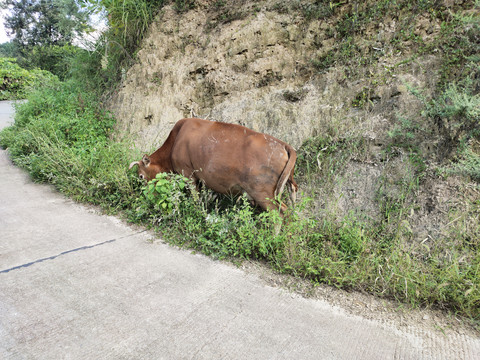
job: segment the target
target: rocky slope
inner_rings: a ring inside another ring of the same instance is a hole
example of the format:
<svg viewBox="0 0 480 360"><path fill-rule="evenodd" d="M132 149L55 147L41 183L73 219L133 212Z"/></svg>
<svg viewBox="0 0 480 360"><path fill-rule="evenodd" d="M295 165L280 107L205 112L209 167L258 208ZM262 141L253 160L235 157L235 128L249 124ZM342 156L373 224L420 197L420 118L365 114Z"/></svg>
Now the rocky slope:
<svg viewBox="0 0 480 360"><path fill-rule="evenodd" d="M406 58L408 54L390 54L382 49L382 40L393 36L395 32L395 20L386 21L380 29L372 29L369 34L372 38L361 45L380 53L377 67L352 79L343 66L333 67L324 74L318 74L311 66L312 61L332 49L338 39L329 31L334 20L326 19L306 22L300 13L282 14L275 10L275 3L261 2L256 5L244 5L242 18L226 23L213 24L211 9L201 7L180 15L170 6L165 7L151 28L138 55L138 63L127 71L121 88L112 103L112 108L120 121L122 129L137 134L148 146L156 144L165 137L174 122L193 113L199 116L221 121L238 123L279 137L298 147L309 137L328 132L342 132L361 131L371 140L380 136L378 127L385 128L383 121L392 117L393 112L411 111L412 97L406 90L405 82L421 88L434 88L435 80L430 69L435 66L435 57L421 58L404 66L394 75L386 71ZM369 94L376 104L373 110L360 111L351 104L369 83L371 75L381 78L383 84L375 89L375 94ZM257 6L256 11L247 7Z"/></svg>

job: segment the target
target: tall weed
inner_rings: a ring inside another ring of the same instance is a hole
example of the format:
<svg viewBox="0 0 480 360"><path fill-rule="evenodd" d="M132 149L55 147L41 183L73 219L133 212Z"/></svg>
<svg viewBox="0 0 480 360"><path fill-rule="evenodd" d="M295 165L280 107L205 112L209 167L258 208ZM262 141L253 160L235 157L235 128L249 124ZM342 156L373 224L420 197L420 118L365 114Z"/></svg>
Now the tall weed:
<svg viewBox="0 0 480 360"><path fill-rule="evenodd" d="M88 53L79 54L81 59L73 70L74 75L80 80L91 82L94 89L99 86L105 91L111 91L121 79L122 72L134 63L138 46L146 34L149 26L157 14L165 4L167 0L102 0L98 1L90 0L86 3L90 11L102 14L107 13L108 28L94 46L94 50Z"/></svg>

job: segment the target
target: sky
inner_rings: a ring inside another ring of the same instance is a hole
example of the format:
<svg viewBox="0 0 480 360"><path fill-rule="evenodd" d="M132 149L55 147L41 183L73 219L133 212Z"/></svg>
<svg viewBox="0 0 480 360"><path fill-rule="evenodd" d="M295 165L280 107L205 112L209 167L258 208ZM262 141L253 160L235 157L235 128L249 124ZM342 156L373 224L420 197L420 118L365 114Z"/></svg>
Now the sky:
<svg viewBox="0 0 480 360"><path fill-rule="evenodd" d="M4 10L0 10L0 44L6 42L10 40L7 36L6 31L3 24L4 20L3 16L4 12Z"/></svg>

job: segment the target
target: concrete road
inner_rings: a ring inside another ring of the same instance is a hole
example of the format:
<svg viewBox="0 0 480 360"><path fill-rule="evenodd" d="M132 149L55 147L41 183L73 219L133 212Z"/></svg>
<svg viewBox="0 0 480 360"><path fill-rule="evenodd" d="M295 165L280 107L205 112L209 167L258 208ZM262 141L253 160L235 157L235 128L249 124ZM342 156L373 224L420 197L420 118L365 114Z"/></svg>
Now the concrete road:
<svg viewBox="0 0 480 360"><path fill-rule="evenodd" d="M48 186L32 183L25 173L12 165L5 151L0 151L0 359L369 359L480 359L480 343L478 339L462 335L443 335L439 332L396 328L386 323L372 321L351 315L323 301L307 299L267 285L255 275L226 264L168 246L140 229L132 229L113 217L102 216L61 196ZM8 122L9 104L0 103L1 124Z"/></svg>

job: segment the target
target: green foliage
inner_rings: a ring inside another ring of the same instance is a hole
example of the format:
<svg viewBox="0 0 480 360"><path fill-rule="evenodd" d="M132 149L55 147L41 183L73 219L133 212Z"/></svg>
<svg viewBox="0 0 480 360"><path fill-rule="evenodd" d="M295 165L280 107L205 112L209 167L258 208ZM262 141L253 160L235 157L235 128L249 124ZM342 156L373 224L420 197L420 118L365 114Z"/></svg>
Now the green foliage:
<svg viewBox="0 0 480 360"><path fill-rule="evenodd" d="M70 45L56 46L54 45L34 46L30 49L27 58L19 58L19 63L25 67L34 68L41 68L42 70L46 70L59 77L60 80L64 80L70 77L72 64L74 62L74 58L81 52L86 52L86 50Z"/></svg>
<svg viewBox="0 0 480 360"><path fill-rule="evenodd" d="M411 119L400 117L397 124L393 128L392 130L388 131L388 135L393 141L396 146L400 146L406 148L411 148L413 143L417 136L417 134L420 130L420 126L418 123L414 123Z"/></svg>
<svg viewBox="0 0 480 360"><path fill-rule="evenodd" d="M400 117L392 130L388 131L387 133L391 140L391 143L387 145L386 151L386 155L392 157L398 156L402 150L407 152L410 163L413 167L413 171L419 179L423 178L426 167L425 163L428 156L428 154L421 152L421 147L428 136L427 132L424 128L424 124L419 121L415 121L408 118Z"/></svg>
<svg viewBox="0 0 480 360"><path fill-rule="evenodd" d="M199 206L192 203L189 209L197 208L193 213L197 215L197 224L201 224L201 229L192 229L197 231L194 241L186 244L207 254L222 258L230 257L253 258L269 258L276 247L276 242L273 236L274 226L281 221L277 212L269 212L258 214L245 197L240 197L239 201L227 207L223 207L218 204L211 204L202 201ZM191 210L184 215L191 216ZM188 233L189 229L187 225L185 229ZM202 192L199 197L202 198Z"/></svg>
<svg viewBox="0 0 480 360"><path fill-rule="evenodd" d="M468 85L459 85L455 83L450 84L441 95L426 104L426 115L433 119L442 132L445 134L445 140L453 145L457 145L459 141L472 136L476 136L480 137L480 94L471 86L467 86L472 83L468 80Z"/></svg>
<svg viewBox="0 0 480 360"><path fill-rule="evenodd" d="M152 204L156 210L166 215L171 214L182 200L186 200L183 192L189 184L192 189L191 181L181 175L162 173L157 174L155 179L151 180L143 190L144 195L148 202Z"/></svg>
<svg viewBox="0 0 480 360"><path fill-rule="evenodd" d="M372 104L373 100L375 100L374 93L373 89L372 89L368 87L365 87L357 94L352 102L352 106L355 107L360 108L364 108L371 104Z"/></svg>
<svg viewBox="0 0 480 360"><path fill-rule="evenodd" d="M71 82L65 83L52 83L34 92L28 98L28 102L18 106L14 125L0 132L0 146L8 148L14 162L29 171L34 180L48 182L54 185L61 191L77 199L105 205L112 208L127 206L135 198L133 189L139 187L130 181L125 171L125 164L130 159L126 150L128 145L121 142L111 142L110 136L114 122L113 118L98 106L98 101L94 93L86 92Z"/></svg>
<svg viewBox="0 0 480 360"><path fill-rule="evenodd" d="M82 53L82 59L89 65L87 66L79 62L79 67L83 70L76 74L84 77L84 72L94 75L85 77L90 81L93 88L100 88L106 90L111 90L118 82L121 78L122 71L132 65L135 60L135 53L141 41L144 37L149 27L155 16L165 4L167 0L156 0L152 1L144 0L89 0L85 2L89 11L97 13L107 12L108 29L101 37L96 45L95 51L86 56Z"/></svg>
<svg viewBox="0 0 480 360"><path fill-rule="evenodd" d="M425 52L429 52L439 48L442 52L442 58L441 85L446 86L453 80L457 82L461 79L469 78L475 80L477 88L480 84L480 68L478 65L480 49L480 14L479 16L480 5L480 1L475 1L475 5L468 11L463 11L449 12L450 17L442 25L441 33L434 43L425 48Z"/></svg>
<svg viewBox="0 0 480 360"><path fill-rule="evenodd" d="M439 155L441 159L448 158L458 146L472 138L480 139L480 93L478 93L477 85L475 81L468 77L459 81L450 83L435 98L428 100L419 89L410 88L411 93L415 95L419 100L423 102L425 109L422 114L426 119L430 119L433 123L442 139L441 144L441 151ZM404 119L404 128L396 129L388 134L392 137L400 138L413 137L410 130L416 130L420 129L419 124L408 122L409 129L405 129L406 124Z"/></svg>
<svg viewBox="0 0 480 360"><path fill-rule="evenodd" d="M457 174L470 177L474 181L480 183L480 155L473 150L471 146L464 146L459 152L458 156L454 158L451 164L445 168L447 174Z"/></svg>
<svg viewBox="0 0 480 360"><path fill-rule="evenodd" d="M21 49L25 54L33 46L49 46L53 45L58 46L70 45L77 35L89 30L88 21L88 14L81 11L75 0L52 0L48 1L40 0L22 0L18 1L10 0L3 1L3 7L9 10L5 19L5 26L14 36L14 41Z"/></svg>
<svg viewBox="0 0 480 360"><path fill-rule="evenodd" d="M213 4L213 8L218 9L222 8L226 6L226 1L224 0L218 0Z"/></svg>
<svg viewBox="0 0 480 360"><path fill-rule="evenodd" d="M18 50L14 43L10 41L2 44L0 44L0 57L11 58L15 58L19 55Z"/></svg>
<svg viewBox="0 0 480 360"><path fill-rule="evenodd" d="M365 230L361 224L350 223L346 222L338 231L338 238L337 238L339 249L343 254L344 259L348 261L353 261L357 259L360 254L364 251L364 246L368 241L365 237Z"/></svg>
<svg viewBox="0 0 480 360"><path fill-rule="evenodd" d="M298 150L298 155L296 165L296 173L298 177L303 178L310 188L315 188L332 189L338 176L342 173L347 162L351 157L353 151L362 146L358 140L354 139L340 139L332 133L319 136L307 139Z"/></svg>
<svg viewBox="0 0 480 360"><path fill-rule="evenodd" d="M92 29L88 26L88 14L80 10L75 0L33 1L14 1L8 0L3 3L5 8L9 9L5 21L5 26L14 37L12 41L5 49L9 52L9 56L15 57L21 67L28 69L40 69L48 71L57 76L62 80L68 76L72 59L81 49L72 45L73 41Z"/></svg>
<svg viewBox="0 0 480 360"><path fill-rule="evenodd" d="M340 142L336 141L330 136L320 136L316 137L310 138L303 143L298 152L297 165L299 171L306 171L307 173L316 168L322 169L322 160L337 151L343 145Z"/></svg>
<svg viewBox="0 0 480 360"><path fill-rule="evenodd" d="M336 52L334 51L328 51L327 53L315 59L312 59L312 64L315 69L320 73L322 73L326 72L329 68L333 66L336 60Z"/></svg>
<svg viewBox="0 0 480 360"><path fill-rule="evenodd" d="M311 61L312 67L321 73L326 72L331 66L345 66L349 76L364 72L357 68L375 64L380 56L389 51L403 51L412 52L417 55L441 51L443 58L442 83L447 83L461 72L469 72L463 67L479 53L479 13L471 10L471 2L451 6L435 0L414 1L410 0L391 1L387 0L372 0L360 2L303 1L297 0L289 2L278 2L273 8L280 12L301 11L306 21L328 18L331 28L324 32L324 36L335 40L332 48ZM416 32L418 22L421 18L442 22L441 32L425 39ZM386 18L396 19L395 30L392 37L383 38L381 27ZM323 47L319 41L319 50ZM478 2L474 7L478 7Z"/></svg>
<svg viewBox="0 0 480 360"><path fill-rule="evenodd" d="M0 100L5 100L22 99L26 98L27 94L30 89L49 82L54 82L57 80L55 76L46 71L35 69L30 71L22 68L17 64L15 59L7 58L0 58Z"/></svg>
<svg viewBox="0 0 480 360"><path fill-rule="evenodd" d="M267 258L274 253L273 249L278 245L272 237L275 225L281 223L281 218L277 212L257 213L245 197L235 198L221 195L214 200L215 194L204 187L198 191L191 181L179 175L169 174L158 174L156 178L148 183L143 189L144 199L137 203L137 208L127 211L130 219L136 221L142 220L158 225L158 230L162 232L163 237L177 244L190 247L219 258L235 257L250 258Z"/></svg>
<svg viewBox="0 0 480 360"><path fill-rule="evenodd" d="M158 11L163 7L165 0L146 1L146 0L137 1L133 0L104 0L100 1L90 0L89 3L98 10L101 10L97 7L101 6L107 11L108 15L109 24L111 32L109 35L114 38L111 40L119 41L128 53L132 54L145 34L149 25Z"/></svg>

